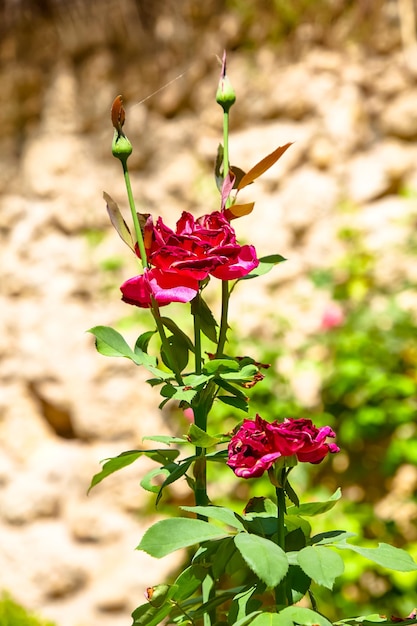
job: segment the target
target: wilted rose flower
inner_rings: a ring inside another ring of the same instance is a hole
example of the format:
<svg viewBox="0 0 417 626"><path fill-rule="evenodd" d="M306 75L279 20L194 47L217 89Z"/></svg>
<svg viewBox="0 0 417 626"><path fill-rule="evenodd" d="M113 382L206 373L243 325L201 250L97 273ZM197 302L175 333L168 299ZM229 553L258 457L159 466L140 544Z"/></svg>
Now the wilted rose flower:
<svg viewBox="0 0 417 626"><path fill-rule="evenodd" d="M174 302L189 302L197 295L199 286L198 281L192 278L174 273L166 272L154 268L149 270L145 269L144 274L132 278L124 282L120 287L123 301L143 308L147 308L151 306L151 298L152 296L160 307Z"/></svg>
<svg viewBox="0 0 417 626"><path fill-rule="evenodd" d="M311 420L302 418L297 419L289 418L280 423L276 421L271 423L264 420L257 414L255 420L245 420L240 428L231 440L228 449L228 464L238 477L247 478L258 477L271 468L277 458L295 455L298 461L302 462L319 463L330 453L339 452L339 447L334 443L326 443L326 437L335 437L335 434L329 426L319 428L315 427Z"/></svg>
<svg viewBox="0 0 417 626"><path fill-rule="evenodd" d="M149 224L144 235L150 264L164 271L174 272L200 281L205 279L210 274L222 280L230 280L240 278L246 275L259 264L254 246L248 245L239 245L236 239L235 231L223 214L218 212L203 216L196 220L189 212L183 212L181 217L177 223L175 232L164 224L162 218L158 219L151 233Z"/></svg>

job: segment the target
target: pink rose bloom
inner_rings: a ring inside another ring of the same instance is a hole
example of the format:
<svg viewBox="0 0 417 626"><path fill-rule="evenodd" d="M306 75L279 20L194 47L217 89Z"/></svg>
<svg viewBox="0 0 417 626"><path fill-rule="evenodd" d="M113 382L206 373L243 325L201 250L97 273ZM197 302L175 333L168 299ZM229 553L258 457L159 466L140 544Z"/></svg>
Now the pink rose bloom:
<svg viewBox="0 0 417 626"><path fill-rule="evenodd" d="M145 269L144 274L132 278L123 283L120 287L123 301L143 308L147 308L151 306L151 295L160 307L174 302L189 302L197 295L199 287L198 281L194 279L174 273L166 272L156 269Z"/></svg>
<svg viewBox="0 0 417 626"><path fill-rule="evenodd" d="M164 271L177 272L184 276L189 276L199 281L205 279L210 274L223 280L230 280L240 278L247 274L259 264L254 247L249 245L240 246L237 242L234 229L222 213L218 212L203 216L196 220L189 212L183 212L181 217L177 223L175 232L165 225L160 217L153 228L152 240L147 250L149 263ZM150 225L147 225L145 239L149 243Z"/></svg>
<svg viewBox="0 0 417 626"><path fill-rule="evenodd" d="M277 422L269 423L256 414L255 420L245 420L240 428L230 441L228 449L228 464L238 477L247 478L258 477L271 468L277 458L295 455L300 462L320 463L328 454L338 452L340 448L334 443L326 443L327 437L335 437L335 434L329 426L319 428L315 427L311 420L302 418L298 419L290 418L286 419L281 423Z"/></svg>

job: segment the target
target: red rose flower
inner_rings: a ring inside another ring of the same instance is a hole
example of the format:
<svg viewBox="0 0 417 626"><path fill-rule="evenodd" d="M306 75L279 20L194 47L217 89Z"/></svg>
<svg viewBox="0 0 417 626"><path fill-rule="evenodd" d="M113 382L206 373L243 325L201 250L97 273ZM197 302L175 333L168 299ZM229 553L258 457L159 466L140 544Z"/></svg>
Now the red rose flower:
<svg viewBox="0 0 417 626"><path fill-rule="evenodd" d="M151 295L160 307L174 302L188 302L192 300L198 292L199 285L197 280L188 277L184 277L175 273L165 272L158 269L145 269L144 274L132 278L123 283L120 287L123 301L143 308L147 308L151 306Z"/></svg>
<svg viewBox="0 0 417 626"><path fill-rule="evenodd" d="M277 422L269 423L257 415L255 420L244 420L242 426L232 438L228 448L228 464L233 470L237 476L245 478L259 477L272 466L278 458L295 455L300 462L320 463L329 452L334 453L340 451L335 443L326 443L326 437L335 437L335 434L329 426L318 428L308 419L286 419L281 423Z"/></svg>
<svg viewBox="0 0 417 626"><path fill-rule="evenodd" d="M203 216L196 220L189 212L183 212L181 218L177 223L175 232L165 225L160 217L153 229L152 241L147 250L149 263L164 271L177 272L184 276L188 276L198 280L203 280L210 274L223 280L236 279L246 275L259 264L254 247L249 245L240 246L237 242L234 229L222 213L218 212ZM145 237L149 241L149 227Z"/></svg>

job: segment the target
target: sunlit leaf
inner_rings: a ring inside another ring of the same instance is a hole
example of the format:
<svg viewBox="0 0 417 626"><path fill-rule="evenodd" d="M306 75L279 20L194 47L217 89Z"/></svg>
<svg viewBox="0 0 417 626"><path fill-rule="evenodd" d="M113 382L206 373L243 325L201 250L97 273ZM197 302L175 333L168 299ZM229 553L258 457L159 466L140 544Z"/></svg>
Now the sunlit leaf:
<svg viewBox="0 0 417 626"><path fill-rule="evenodd" d="M175 482L184 476L192 463L194 461L194 457L190 457L179 464L171 464L165 468L169 470L169 474L161 486L159 490L158 495L156 499L156 504L157 506L163 494L164 489L169 485Z"/></svg>
<svg viewBox="0 0 417 626"><path fill-rule="evenodd" d="M278 254L263 257L259 259L259 265L248 274L238 279L239 281L244 280L252 279L265 274L272 270L274 266L287 260L284 257Z"/></svg>
<svg viewBox="0 0 417 626"><path fill-rule="evenodd" d="M164 326L170 330L174 336L175 336L185 344L190 351L194 352L194 346L191 340L185 332L181 330L175 322L171 319L167 317L163 316L161 320Z"/></svg>
<svg viewBox="0 0 417 626"><path fill-rule="evenodd" d="M287 573L289 565L287 558L284 551L272 541L256 535L247 533L240 533L234 537L235 544L241 555L249 567L268 587L273 588L277 586Z"/></svg>
<svg viewBox="0 0 417 626"><path fill-rule="evenodd" d="M321 502L314 502L302 504L298 507L292 506L287 508L288 515L313 516L324 513L328 511L334 507L337 502L341 497L341 491L339 487L335 492L327 501Z"/></svg>
<svg viewBox="0 0 417 626"><path fill-rule="evenodd" d="M221 440L215 437L211 436L206 432L194 424L191 424L188 433L188 438L191 443L196 446L203 448L209 448L214 446L218 444Z"/></svg>
<svg viewBox="0 0 417 626"><path fill-rule="evenodd" d="M336 578L342 574L344 570L344 564L342 559L339 554L328 548L317 546L307 546L299 551L297 559L298 563L304 572L313 580L318 584L332 590Z"/></svg>
<svg viewBox="0 0 417 626"><path fill-rule="evenodd" d="M141 487L147 491L154 493L159 493L161 485L153 482L155 478L162 476L164 481L169 475L169 470L165 468L161 467L162 468L154 468L145 474L145 476L141 479L140 483Z"/></svg>
<svg viewBox="0 0 417 626"><path fill-rule="evenodd" d="M107 206L107 210L112 224L115 229L121 238L132 251L135 251L135 242L134 242L130 231L124 219L116 202L105 192L103 192L103 196Z"/></svg>
<svg viewBox="0 0 417 626"><path fill-rule="evenodd" d="M198 320L201 331L208 339L214 343L217 343L217 327L218 325L210 309L201 296L193 299L191 303L191 312Z"/></svg>
<svg viewBox="0 0 417 626"><path fill-rule="evenodd" d="M237 218L250 214L254 208L255 202L249 202L251 203L239 204L232 205L224 210L224 214L226 218L230 221Z"/></svg>
<svg viewBox="0 0 417 626"><path fill-rule="evenodd" d="M210 375L220 371L223 372L228 372L239 371L239 364L233 359L211 359L205 363L203 369L206 374Z"/></svg>
<svg viewBox="0 0 417 626"><path fill-rule="evenodd" d="M162 520L150 527L146 532L137 548L146 552L152 556L158 558L163 557L177 550L191 546L206 541L220 539L226 535L227 533L219 527L201 520L185 518L172 518Z"/></svg>
<svg viewBox="0 0 417 626"><path fill-rule="evenodd" d="M241 531L245 531L245 527L240 520L240 516L231 510L225 507L213 506L182 506L181 509L198 514L206 516L210 519L213 519L221 522Z"/></svg>
<svg viewBox="0 0 417 626"><path fill-rule="evenodd" d="M238 186L238 190L241 190L263 174L266 171L275 164L278 160L292 144L291 142L278 148L259 162L252 168L248 171L246 175L243 177Z"/></svg>
<svg viewBox="0 0 417 626"><path fill-rule="evenodd" d="M325 618L325 617L309 608L296 606L287 606L278 615L286 619L290 618L294 624L301 624L304 626L332 626L331 622Z"/></svg>
<svg viewBox="0 0 417 626"><path fill-rule="evenodd" d="M186 600L192 596L194 592L198 590L201 586L201 584L207 575L207 570L205 567L198 565L191 565L182 572L178 576L174 583L177 589L173 597L177 603Z"/></svg>
<svg viewBox="0 0 417 626"><path fill-rule="evenodd" d="M348 549L387 569L404 572L417 571L417 564L406 551L395 547L385 543L379 543L377 548L368 548L346 543L341 543L334 546L340 549Z"/></svg>
<svg viewBox="0 0 417 626"><path fill-rule="evenodd" d="M218 395L217 399L227 405L236 408L245 412L248 412L248 404L247 400L243 399L244 398L234 396Z"/></svg>

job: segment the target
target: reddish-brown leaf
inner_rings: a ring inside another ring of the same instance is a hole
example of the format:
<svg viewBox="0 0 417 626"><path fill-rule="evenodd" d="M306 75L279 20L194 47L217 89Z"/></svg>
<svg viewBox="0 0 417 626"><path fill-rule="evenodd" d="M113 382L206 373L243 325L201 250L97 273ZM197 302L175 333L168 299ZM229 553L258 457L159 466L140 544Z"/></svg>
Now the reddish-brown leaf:
<svg viewBox="0 0 417 626"><path fill-rule="evenodd" d="M235 205L229 206L231 207L226 208L224 213L226 218L230 221L237 218L250 214L254 208L255 202L248 203Z"/></svg>
<svg viewBox="0 0 417 626"><path fill-rule="evenodd" d="M103 192L103 196L106 202L107 206L107 210L112 224L115 229L118 233L122 240L135 252L135 247L133 239L130 231L124 219L116 202L105 192Z"/></svg>
<svg viewBox="0 0 417 626"><path fill-rule="evenodd" d="M279 159L292 144L291 142L279 147L274 151L270 154L264 158L246 173L241 180L239 184L237 189L240 190L247 186L260 176L279 160Z"/></svg>

